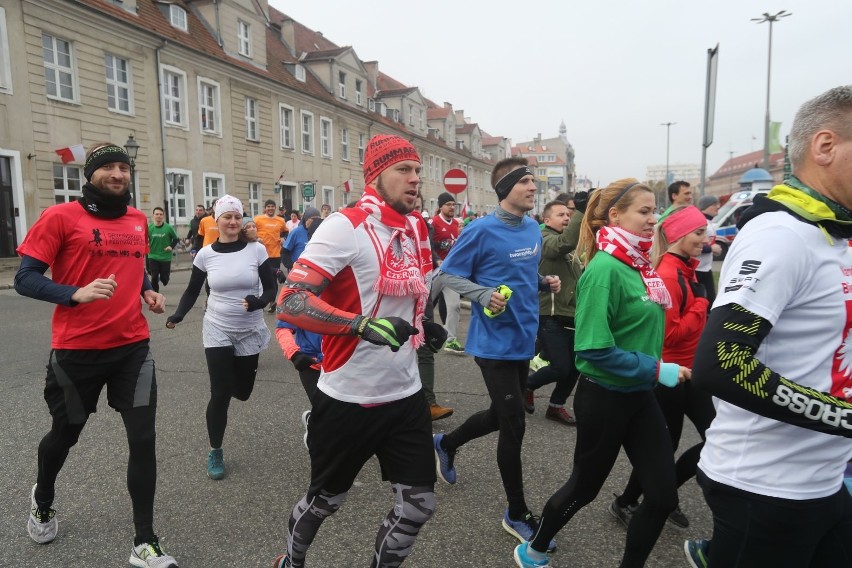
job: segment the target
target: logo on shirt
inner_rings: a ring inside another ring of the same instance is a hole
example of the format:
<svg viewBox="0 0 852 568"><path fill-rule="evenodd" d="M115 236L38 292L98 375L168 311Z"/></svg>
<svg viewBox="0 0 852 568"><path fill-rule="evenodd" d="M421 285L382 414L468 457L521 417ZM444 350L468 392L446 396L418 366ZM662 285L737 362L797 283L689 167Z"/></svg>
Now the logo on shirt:
<svg viewBox="0 0 852 568"><path fill-rule="evenodd" d="M96 229L92 229L93 239L89 242L94 244L95 247L103 246L103 240L101 236L100 229L94 228Z"/></svg>
<svg viewBox="0 0 852 568"><path fill-rule="evenodd" d="M514 252L509 253L509 258L514 260L538 256L538 243L533 247L526 247L515 249Z"/></svg>
<svg viewBox="0 0 852 568"><path fill-rule="evenodd" d="M738 274L731 278L725 286L724 291L725 293L737 291L743 288L754 292L755 285L761 280L754 276L762 263L757 260L746 260L741 263Z"/></svg>
<svg viewBox="0 0 852 568"><path fill-rule="evenodd" d="M841 336L842 342L836 351L833 358L831 376L832 380L831 395L848 400L852 400L852 301L845 301L846 319L843 331Z"/></svg>

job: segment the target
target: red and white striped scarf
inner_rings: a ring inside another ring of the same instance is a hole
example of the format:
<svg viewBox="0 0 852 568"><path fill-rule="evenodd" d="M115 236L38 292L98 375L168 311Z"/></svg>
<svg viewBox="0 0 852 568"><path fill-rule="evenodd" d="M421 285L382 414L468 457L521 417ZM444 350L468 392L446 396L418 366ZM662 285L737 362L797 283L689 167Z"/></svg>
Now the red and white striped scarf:
<svg viewBox="0 0 852 568"><path fill-rule="evenodd" d="M415 349L425 343L422 322L428 297L427 279L432 273L432 253L428 235L428 226L418 211L405 216L391 208L372 187L367 186L357 205L361 209L393 231L386 250L379 260L380 264L380 275L372 289L382 295L397 296L413 295L416 299L414 324L420 333L412 339Z"/></svg>
<svg viewBox="0 0 852 568"><path fill-rule="evenodd" d="M622 262L638 271L642 278L651 300L667 309L671 308L672 304L671 298L662 279L653 268L649 255L652 243L652 237L645 237L616 226L604 226L598 230L596 235L597 249L608 253Z"/></svg>

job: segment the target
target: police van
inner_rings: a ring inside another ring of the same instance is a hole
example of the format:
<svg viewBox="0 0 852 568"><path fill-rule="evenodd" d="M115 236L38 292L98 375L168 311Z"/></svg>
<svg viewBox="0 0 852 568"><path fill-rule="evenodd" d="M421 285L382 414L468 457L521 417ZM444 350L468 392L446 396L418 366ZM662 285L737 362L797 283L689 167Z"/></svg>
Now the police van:
<svg viewBox="0 0 852 568"><path fill-rule="evenodd" d="M710 225L715 232L715 242L720 245L722 252L714 259L723 260L738 231L737 224L745 210L752 205L755 197L759 194L765 194L769 192L775 183L769 172L764 169L755 167L743 174L739 181L740 190L732 194L728 200L719 210L716 216L711 220Z"/></svg>

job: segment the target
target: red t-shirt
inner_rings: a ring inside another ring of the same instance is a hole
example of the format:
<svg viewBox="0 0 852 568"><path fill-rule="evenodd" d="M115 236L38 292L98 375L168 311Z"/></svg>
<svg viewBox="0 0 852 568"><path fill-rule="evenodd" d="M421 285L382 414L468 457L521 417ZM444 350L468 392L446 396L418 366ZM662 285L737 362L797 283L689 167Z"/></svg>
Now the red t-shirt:
<svg viewBox="0 0 852 568"><path fill-rule="evenodd" d="M455 218L450 219L448 224L440 214L431 217L429 221L434 230L433 238L435 243L436 254L442 260L444 260L458 237L460 232L461 225L459 220Z"/></svg>
<svg viewBox="0 0 852 568"><path fill-rule="evenodd" d="M148 252L147 219L144 213L129 207L127 214L117 219L105 219L88 214L78 202L50 206L30 229L17 251L19 255L26 255L50 265L52 281L61 284L83 287L97 278L105 278L114 273L117 286L112 298L72 307L57 305L54 312L52 326L52 348L57 349L106 349L130 344L149 338L149 329L141 308L141 295L145 256Z"/></svg>

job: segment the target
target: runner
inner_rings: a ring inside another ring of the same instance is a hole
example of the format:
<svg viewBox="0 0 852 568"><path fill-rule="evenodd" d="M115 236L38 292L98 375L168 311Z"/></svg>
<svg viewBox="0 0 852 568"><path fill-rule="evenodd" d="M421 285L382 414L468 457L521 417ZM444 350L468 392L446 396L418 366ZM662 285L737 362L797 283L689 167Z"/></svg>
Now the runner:
<svg viewBox="0 0 852 568"><path fill-rule="evenodd" d="M167 285L170 279L172 255L172 250L179 240L173 227L164 222L165 214L164 209L156 206L153 210L153 223L148 224L149 252L147 258L147 266L153 290L159 293L159 283L162 282L163 286Z"/></svg>

